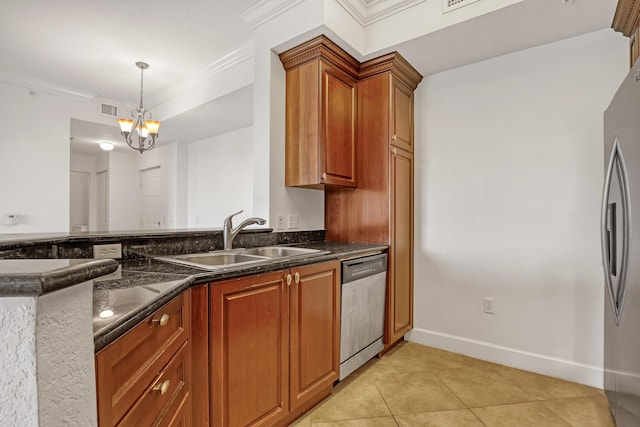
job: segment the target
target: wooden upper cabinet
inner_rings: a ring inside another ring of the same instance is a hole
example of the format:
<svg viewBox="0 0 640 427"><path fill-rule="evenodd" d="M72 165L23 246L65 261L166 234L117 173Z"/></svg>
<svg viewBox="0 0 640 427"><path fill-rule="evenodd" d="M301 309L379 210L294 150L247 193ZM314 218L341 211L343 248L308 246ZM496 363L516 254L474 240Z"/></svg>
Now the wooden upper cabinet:
<svg viewBox="0 0 640 427"><path fill-rule="evenodd" d="M383 108L387 111L389 123L388 128L380 130L387 130L388 143L413 154L414 148L413 124L414 120L414 92L423 77L398 53L394 52L371 60L361 64L361 70L359 76L363 87L366 80L383 78L386 82L388 93L374 92L369 93L364 96L365 102L385 104ZM361 114L360 120L369 120ZM362 123L363 128L371 123Z"/></svg>
<svg viewBox="0 0 640 427"><path fill-rule="evenodd" d="M321 36L281 54L280 58L286 71L286 137L285 160L285 185L321 189L327 186L356 187L355 157L356 135L356 107L358 62L324 36Z"/></svg>
<svg viewBox="0 0 640 427"><path fill-rule="evenodd" d="M640 55L640 0L619 0L617 6L612 25L613 30L623 33L626 36L630 38L630 66L632 67Z"/></svg>
<svg viewBox="0 0 640 427"><path fill-rule="evenodd" d="M392 113L391 118L391 144L410 152L414 152L413 131L413 91L394 76L391 80L391 100L392 104L391 109Z"/></svg>

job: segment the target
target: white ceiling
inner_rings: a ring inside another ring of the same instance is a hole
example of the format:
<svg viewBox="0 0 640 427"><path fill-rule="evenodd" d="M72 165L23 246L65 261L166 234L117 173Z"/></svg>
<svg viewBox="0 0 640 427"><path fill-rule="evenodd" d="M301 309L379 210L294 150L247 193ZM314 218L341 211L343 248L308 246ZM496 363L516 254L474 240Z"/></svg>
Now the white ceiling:
<svg viewBox="0 0 640 427"><path fill-rule="evenodd" d="M0 72L14 73L94 94L106 99L137 104L139 91L139 71L133 63L142 60L151 65L144 75L145 99L149 99L179 82L183 82L252 38L252 28L241 18L241 13L257 4L259 0L126 0L95 1L79 0L3 0L0 15ZM390 48L398 50L424 75L448 69L522 49L604 28L610 27L617 0L525 0L514 5ZM162 123L160 131L162 143L173 142L172 138L195 141L205 132L224 131L231 125L248 125L252 123L252 96L247 88ZM221 120L212 124L211 114L213 108ZM89 138L76 133L74 141L79 142ZM89 129L76 126L78 132L90 133ZM108 138L101 135L102 130L96 129L97 138ZM370 0L351 0L370 4ZM114 127L116 139L122 140ZM232 103L225 108L223 102Z"/></svg>
<svg viewBox="0 0 640 427"><path fill-rule="evenodd" d="M528 48L602 29L610 28L618 0L526 0L519 3L412 40L396 47L410 63L425 76L431 74Z"/></svg>
<svg viewBox="0 0 640 427"><path fill-rule="evenodd" d="M241 19L241 13L258 2L258 0L105 0L2 0L0 19L0 69L55 83L115 100L138 104L139 70L134 65L136 61L145 61L151 66L145 73L145 95L151 95L190 76L252 37L251 28Z"/></svg>

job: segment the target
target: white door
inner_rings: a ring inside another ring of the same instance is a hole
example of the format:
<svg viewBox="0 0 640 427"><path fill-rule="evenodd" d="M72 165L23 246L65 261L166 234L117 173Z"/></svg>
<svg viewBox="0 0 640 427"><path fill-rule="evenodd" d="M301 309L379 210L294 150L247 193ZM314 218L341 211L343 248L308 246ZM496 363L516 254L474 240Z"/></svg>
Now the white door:
<svg viewBox="0 0 640 427"><path fill-rule="evenodd" d="M103 171L96 174L97 180L97 231L109 231L109 214L109 186L108 171Z"/></svg>
<svg viewBox="0 0 640 427"><path fill-rule="evenodd" d="M160 167L153 168L140 171L141 201L142 229L157 229L165 227L163 212L164 201L162 196L161 175L161 171Z"/></svg>
<svg viewBox="0 0 640 427"><path fill-rule="evenodd" d="M70 231L88 231L89 219L90 175L88 172L82 172L70 171Z"/></svg>

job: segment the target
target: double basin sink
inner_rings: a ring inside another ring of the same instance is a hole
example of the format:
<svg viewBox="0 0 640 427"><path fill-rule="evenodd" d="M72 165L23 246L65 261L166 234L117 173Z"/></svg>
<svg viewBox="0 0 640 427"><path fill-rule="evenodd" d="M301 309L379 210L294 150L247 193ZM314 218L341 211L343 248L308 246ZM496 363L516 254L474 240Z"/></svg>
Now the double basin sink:
<svg viewBox="0 0 640 427"><path fill-rule="evenodd" d="M263 262L271 260L283 260L310 255L320 255L329 252L314 249L280 246L269 246L246 249L238 249L215 251L203 253L169 256L156 257L155 259L162 261L212 270L250 264Z"/></svg>

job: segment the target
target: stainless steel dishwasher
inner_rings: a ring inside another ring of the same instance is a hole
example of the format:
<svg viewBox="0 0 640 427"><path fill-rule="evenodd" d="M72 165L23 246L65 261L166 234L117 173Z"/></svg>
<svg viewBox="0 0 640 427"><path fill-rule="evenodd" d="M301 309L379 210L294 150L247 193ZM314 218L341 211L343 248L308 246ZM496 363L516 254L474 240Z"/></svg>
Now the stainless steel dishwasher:
<svg viewBox="0 0 640 427"><path fill-rule="evenodd" d="M340 380L341 380L378 354L383 348L384 319L385 309L387 261L387 253L342 261L341 335Z"/></svg>

